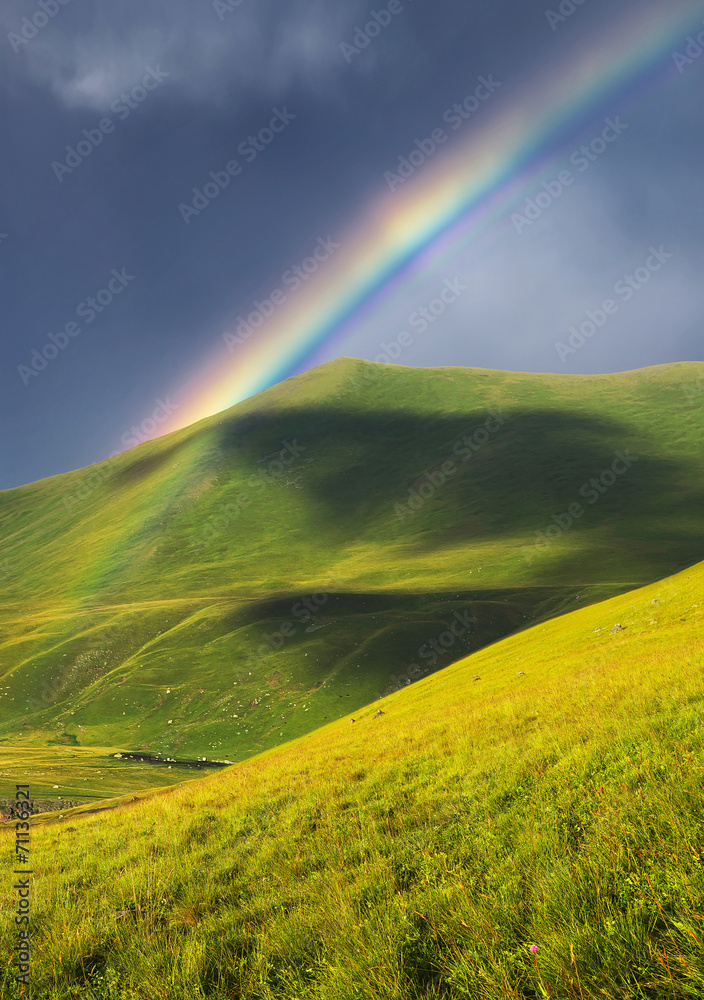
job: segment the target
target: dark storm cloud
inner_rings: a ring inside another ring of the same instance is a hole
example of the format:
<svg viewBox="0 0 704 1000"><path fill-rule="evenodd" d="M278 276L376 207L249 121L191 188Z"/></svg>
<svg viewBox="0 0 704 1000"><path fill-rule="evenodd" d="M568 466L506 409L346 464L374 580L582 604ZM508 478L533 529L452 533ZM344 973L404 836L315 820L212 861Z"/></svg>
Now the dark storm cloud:
<svg viewBox="0 0 704 1000"><path fill-rule="evenodd" d="M510 0L477 5L409 0L399 5L352 0L246 0L216 4L190 0L125 0L120 3L44 0L45 24L40 3L12 0L0 9L0 109L5 157L0 165L0 278L3 307L0 486L10 486L101 459L117 449L168 398L204 356L213 351L236 316L320 239L342 232L385 190L384 173L485 75L501 80L501 101L613 17L612 2L586 0L563 20L551 21L546 12L561 5ZM419 341L406 359L409 364L455 363L538 370L571 368L556 357L554 343L652 243L671 242L677 253L647 291L616 319L613 335L577 353L572 370L603 370L695 356L702 311L696 282L701 262L701 58L632 105L629 134L536 230L495 244L479 262L464 252L443 263L445 278L460 270L473 290L444 315L431 345ZM382 319L360 325L357 354L374 358L382 340L431 294L438 275L428 274ZM235 158L243 168L206 210L186 219L180 207ZM268 146L244 157L237 151L279 114L290 122ZM42 371L23 377L21 372L48 343L57 349ZM114 271L132 276L116 293ZM657 11L661 3L619 4Z"/></svg>
<svg viewBox="0 0 704 1000"><path fill-rule="evenodd" d="M14 67L16 73L47 87L64 106L106 109L115 95L131 86L146 65L162 63L170 65L171 82L179 100L209 101L228 98L242 101L254 95L276 98L298 79L318 88L339 62L336 43L349 29L363 6L355 0L342 5L312 0L290 0L285 4L251 0L226 5L178 0L166 4L161 0L124 0L119 6L99 1L86 10L75 0L70 0L33 38L14 46L26 62L23 68ZM26 4L15 3L2 12L4 30L18 32L25 11L33 12Z"/></svg>

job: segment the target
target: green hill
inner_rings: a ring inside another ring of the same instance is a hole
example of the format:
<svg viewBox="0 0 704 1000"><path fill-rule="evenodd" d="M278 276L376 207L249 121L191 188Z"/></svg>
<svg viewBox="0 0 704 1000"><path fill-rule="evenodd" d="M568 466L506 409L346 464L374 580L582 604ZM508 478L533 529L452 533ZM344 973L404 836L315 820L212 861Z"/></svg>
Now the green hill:
<svg viewBox="0 0 704 1000"><path fill-rule="evenodd" d="M29 995L46 1000L110 1000L247 997L251 1000L420 1000L424 998L679 1000L704 994L704 815L701 808L704 779L704 562L667 579L515 634L355 714L355 722L339 721L208 778L97 814L43 817L32 826L32 984ZM15 891L7 879L0 889L0 940L5 956L13 955ZM2 997L18 997L10 958L0 970ZM10 856L16 831L0 830L3 851Z"/></svg>
<svg viewBox="0 0 704 1000"><path fill-rule="evenodd" d="M704 418L699 395L704 365L691 363L599 376L534 375L471 369L413 369L342 359L277 385L231 409L92 467L0 493L0 742L8 747L79 746L146 750L155 755L239 760L301 736L516 630L663 577L704 558ZM42 796L52 793L38 771L31 776ZM82 791L67 775L60 789L72 795ZM85 797L103 794L97 782L83 789Z"/></svg>

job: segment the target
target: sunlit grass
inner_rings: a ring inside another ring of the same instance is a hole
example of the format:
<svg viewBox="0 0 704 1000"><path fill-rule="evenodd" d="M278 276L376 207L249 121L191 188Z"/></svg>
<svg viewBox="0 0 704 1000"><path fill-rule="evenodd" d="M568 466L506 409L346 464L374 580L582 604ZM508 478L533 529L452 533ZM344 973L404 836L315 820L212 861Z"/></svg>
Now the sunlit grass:
<svg viewBox="0 0 704 1000"><path fill-rule="evenodd" d="M210 778L94 817L68 816L33 830L33 997L54 1000L83 996L99 1000L245 997L249 1000L404 1000L424 997L511 998L695 998L704 994L704 833L703 564L665 581L578 611L503 641L356 714ZM2 894L4 955L13 947L12 891L6 882ZM4 997L16 996L9 958L4 968Z"/></svg>

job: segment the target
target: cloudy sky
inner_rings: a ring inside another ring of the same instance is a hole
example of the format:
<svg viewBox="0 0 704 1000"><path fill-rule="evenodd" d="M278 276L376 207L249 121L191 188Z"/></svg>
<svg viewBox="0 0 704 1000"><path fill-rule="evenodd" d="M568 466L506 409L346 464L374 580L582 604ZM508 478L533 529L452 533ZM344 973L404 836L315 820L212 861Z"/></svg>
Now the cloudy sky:
<svg viewBox="0 0 704 1000"><path fill-rule="evenodd" d="M8 488L104 459L135 441L132 429L185 405L182 388L246 309L323 241L336 239L391 193L387 174L443 121L443 112L475 90L479 77L498 82L496 92L454 133L465 141L550 67L564 65L586 40L622 31L620 16L631 9L663 19L675 0L561 0L496 0L474 3L449 0L237 0L5 0L0 10L0 114L3 154L0 160L0 287L3 317L0 344L0 488ZM379 308L364 311L337 337L309 356L302 368L346 354L375 360L403 330L416 329L413 341L396 360L407 365L459 365L527 371L610 372L682 360L704 360L704 197L704 58L686 34L646 77L617 91L593 119L578 119L544 160L540 178L548 183L571 165L575 182L525 226L508 216L414 272ZM188 210L213 171L222 181L234 159L238 162L224 188L196 214ZM581 144L601 135L606 117L619 124L582 170L572 158ZM456 290L425 332L414 314L430 305L444 286ZM675 2L691 16L693 37L704 28L704 2ZM533 175L517 193L519 207L541 190ZM596 329L582 344L573 330L594 321ZM380 28L365 32L375 10Z"/></svg>

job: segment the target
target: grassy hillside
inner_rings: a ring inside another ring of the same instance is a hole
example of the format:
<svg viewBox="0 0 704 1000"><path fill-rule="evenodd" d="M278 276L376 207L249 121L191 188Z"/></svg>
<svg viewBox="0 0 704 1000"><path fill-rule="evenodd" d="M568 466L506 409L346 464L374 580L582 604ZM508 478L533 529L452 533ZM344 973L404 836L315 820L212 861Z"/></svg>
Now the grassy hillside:
<svg viewBox="0 0 704 1000"><path fill-rule="evenodd" d="M433 997L531 1000L535 998L684 1000L704 993L704 817L702 791L704 780L704 563L663 581L558 618L489 647L347 718L208 778L117 809L87 816L47 817L32 829L34 983L28 996L49 1000L170 1000L174 997L263 1000L414 1000ZM14 894L6 879L0 891L2 954L12 955ZM17 997L9 958L0 978L2 997ZM14 830L0 831L3 850L9 853Z"/></svg>
<svg viewBox="0 0 704 1000"><path fill-rule="evenodd" d="M704 417L701 404L702 364L682 364L605 376L533 375L457 368L420 370L342 359L280 384L216 416L93 467L0 493L0 742L9 747L74 746L143 749L155 754L240 760L304 734L520 628L654 580L704 557ZM66 772L67 789L77 776Z"/></svg>

